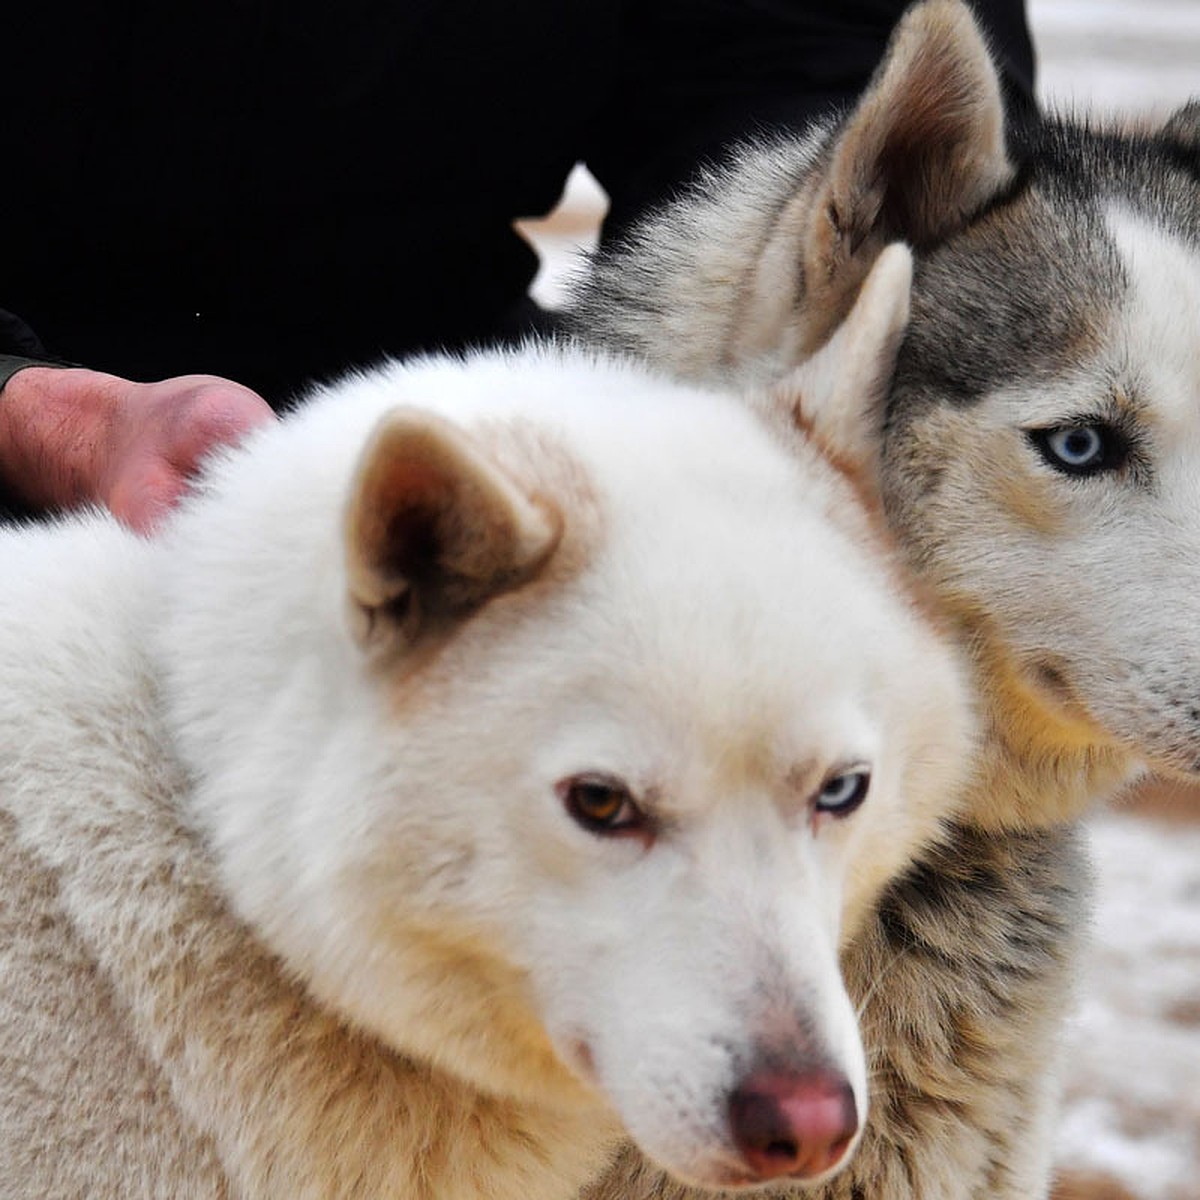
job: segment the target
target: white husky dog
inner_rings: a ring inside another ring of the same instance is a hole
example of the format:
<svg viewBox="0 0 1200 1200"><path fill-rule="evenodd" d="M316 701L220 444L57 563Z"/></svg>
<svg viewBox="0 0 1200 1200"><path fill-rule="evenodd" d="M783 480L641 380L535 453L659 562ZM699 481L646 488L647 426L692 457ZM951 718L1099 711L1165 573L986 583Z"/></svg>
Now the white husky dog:
<svg viewBox="0 0 1200 1200"><path fill-rule="evenodd" d="M883 258L838 338L765 407L794 428L784 436L745 404L569 349L398 365L345 381L215 465L162 542L142 542L98 516L0 539L0 800L6 970L0 1013L0 1147L9 1195L566 1199L595 1174L623 1131L675 1177L708 1187L824 1179L849 1159L867 1113L867 1066L837 957L885 885L940 836L973 750L969 695L958 658L910 595L862 493L872 487L853 416L877 405L907 311L910 259L901 249Z"/></svg>

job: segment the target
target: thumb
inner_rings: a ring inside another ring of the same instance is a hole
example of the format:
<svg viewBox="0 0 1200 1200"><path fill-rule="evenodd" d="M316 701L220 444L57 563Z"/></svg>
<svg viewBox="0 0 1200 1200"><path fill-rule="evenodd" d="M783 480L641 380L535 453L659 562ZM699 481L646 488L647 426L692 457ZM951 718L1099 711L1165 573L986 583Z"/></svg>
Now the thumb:
<svg viewBox="0 0 1200 1200"><path fill-rule="evenodd" d="M129 469L115 482L108 500L108 507L121 522L136 532L145 535L154 533L178 502L187 485L186 477L163 462L146 462Z"/></svg>

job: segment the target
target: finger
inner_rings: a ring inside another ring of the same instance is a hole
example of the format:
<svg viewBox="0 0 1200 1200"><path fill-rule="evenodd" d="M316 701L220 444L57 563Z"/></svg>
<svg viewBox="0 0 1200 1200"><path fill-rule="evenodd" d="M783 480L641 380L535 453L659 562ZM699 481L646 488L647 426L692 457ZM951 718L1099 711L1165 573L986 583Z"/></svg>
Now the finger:
<svg viewBox="0 0 1200 1200"><path fill-rule="evenodd" d="M230 385L216 385L198 390L188 402L176 408L168 453L169 460L181 471L191 475L208 455L220 448L237 445L253 430L274 421L275 415L263 399L249 390Z"/></svg>
<svg viewBox="0 0 1200 1200"><path fill-rule="evenodd" d="M148 535L158 530L172 509L176 507L188 485L186 477L162 461L149 461L125 472L116 484L109 498L108 507L119 520L137 533Z"/></svg>

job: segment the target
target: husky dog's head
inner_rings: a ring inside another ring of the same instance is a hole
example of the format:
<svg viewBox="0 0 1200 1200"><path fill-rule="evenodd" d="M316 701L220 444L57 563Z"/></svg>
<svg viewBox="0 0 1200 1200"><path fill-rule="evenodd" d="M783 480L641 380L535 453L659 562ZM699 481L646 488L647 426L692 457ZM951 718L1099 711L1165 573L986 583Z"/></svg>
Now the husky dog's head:
<svg viewBox="0 0 1200 1200"><path fill-rule="evenodd" d="M1071 742L1121 746L1159 768L1200 777L1200 108L1153 134L1102 133L1055 121L1032 132L1021 150L1025 173L1018 191L925 258L918 273L912 332L900 358L886 431L886 503L923 573L977 625L1018 706Z"/></svg>
<svg viewBox="0 0 1200 1200"><path fill-rule="evenodd" d="M846 211L867 222L854 236L869 252L871 238L901 236L919 248L910 325L882 423L886 512L920 572L966 620L988 665L1004 731L1020 754L1036 759L1067 747L1092 764L1133 755L1160 770L1200 774L1200 105L1187 107L1156 129L1090 129L1085 122L1051 119L1011 131L1005 144L997 83L970 21L939 0L910 13L873 88L828 152L833 168L816 173L833 204L816 225L841 244ZM916 92L963 135L957 146L930 122L918 133L928 171L913 188L910 163L898 167L884 146ZM964 124L961 100L943 83L949 73L984 73L983 106ZM837 179L856 181L838 197Z"/></svg>
<svg viewBox="0 0 1200 1200"><path fill-rule="evenodd" d="M1015 808L992 816L1026 822L1063 815L1097 789L1127 777L1135 762L1200 776L1200 104L1187 107L1157 128L1121 131L1054 119L1007 131L997 74L968 8L955 0L928 0L908 12L874 81L849 116L800 138L753 147L600 260L578 303L579 326L607 344L630 348L692 380L774 378L825 342L886 245L898 238L917 250L912 318L875 436L882 442L884 507L913 564L962 618L988 672L999 751L1010 782L1032 767L1027 786L1006 789Z"/></svg>
<svg viewBox="0 0 1200 1200"><path fill-rule="evenodd" d="M838 949L885 883L938 835L972 751L970 706L958 660L908 597L848 474L863 464L845 389L871 391L888 375L907 302L910 265L904 253L884 262L848 338L788 385L803 394L803 417L833 456L785 445L744 404L569 352L398 366L345 384L226 462L175 527L170 557L180 563L162 636L173 725L197 782L195 818L214 844L233 903L320 998L418 1061L451 1071L489 1094L530 1105L595 1105L600 1129L622 1127L671 1172L704 1185L748 1186L773 1177L823 1178L846 1159L866 1116L866 1072L854 1015L838 974Z"/></svg>

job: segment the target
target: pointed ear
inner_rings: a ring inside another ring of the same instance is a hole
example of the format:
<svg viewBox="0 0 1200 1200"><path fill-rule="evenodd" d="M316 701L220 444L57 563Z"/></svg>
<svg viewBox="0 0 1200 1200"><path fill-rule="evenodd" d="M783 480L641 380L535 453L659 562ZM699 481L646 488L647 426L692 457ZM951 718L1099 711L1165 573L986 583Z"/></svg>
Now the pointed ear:
<svg viewBox="0 0 1200 1200"><path fill-rule="evenodd" d="M823 346L770 391L768 404L815 443L826 456L852 473L869 500L878 499L884 409L897 354L908 320L913 265L911 251L902 243L893 243L880 254L862 286L850 314Z"/></svg>
<svg viewBox="0 0 1200 1200"><path fill-rule="evenodd" d="M891 241L903 240L920 249L949 235L1011 184L1015 174L1005 149L1004 111L998 74L970 10L958 0L927 0L911 9L897 27L882 65L852 114L837 131L825 162L817 168L816 190L804 201L809 220L801 251L805 291L803 304L815 321L804 340L809 351L846 315L859 283L878 254Z"/></svg>
<svg viewBox="0 0 1200 1200"><path fill-rule="evenodd" d="M1193 99L1173 113L1163 126L1162 133L1170 141L1194 155L1200 153L1200 99Z"/></svg>
<svg viewBox="0 0 1200 1200"><path fill-rule="evenodd" d="M562 528L560 513L546 502L529 496L459 428L431 414L409 408L389 413L375 430L362 454L344 518L350 607L355 635L364 648L407 646L472 613L494 595L520 586L536 574L558 545Z"/></svg>

